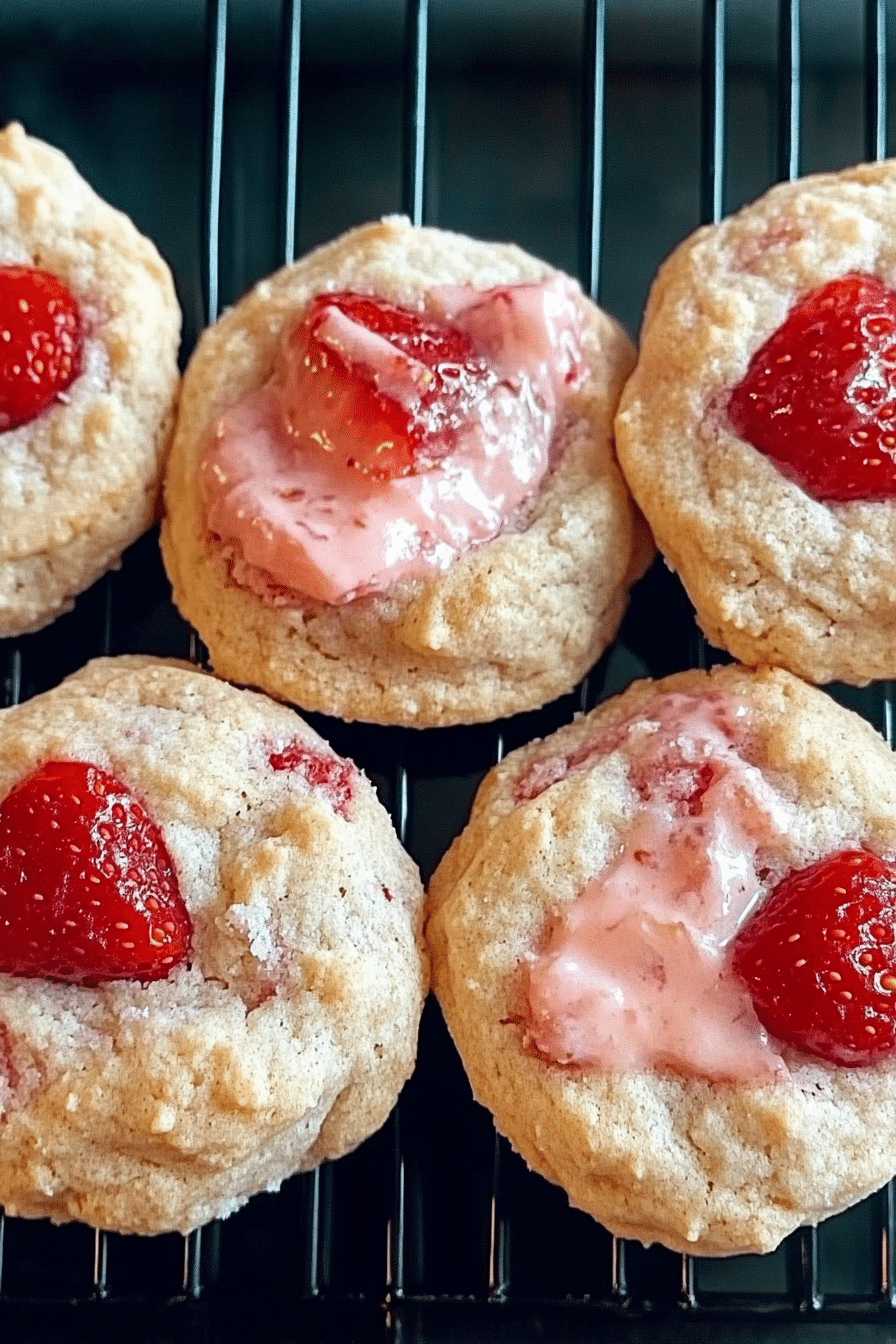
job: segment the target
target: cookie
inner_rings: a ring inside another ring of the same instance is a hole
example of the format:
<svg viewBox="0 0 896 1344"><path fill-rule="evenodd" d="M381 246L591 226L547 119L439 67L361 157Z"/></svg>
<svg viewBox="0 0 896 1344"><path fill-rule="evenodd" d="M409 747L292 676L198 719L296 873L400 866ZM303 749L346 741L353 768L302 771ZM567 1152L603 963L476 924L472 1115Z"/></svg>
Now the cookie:
<svg viewBox="0 0 896 1344"><path fill-rule="evenodd" d="M125 216L98 198L64 155L12 124L0 133L0 565L0 636L19 635L46 625L72 606L74 598L119 560L123 552L154 520L163 459L170 439L179 376L180 312L169 270L154 247ZM61 332L52 327L67 304L67 319Z"/></svg>
<svg viewBox="0 0 896 1344"><path fill-rule="evenodd" d="M427 922L433 985L477 1096L531 1167L565 1188L571 1201L619 1235L708 1256L769 1251L790 1231L841 1210L877 1188L896 1172L896 1002L896 762L868 724L784 671L731 667L636 684L557 734L509 755L484 781L465 829L432 877Z"/></svg>
<svg viewBox="0 0 896 1344"><path fill-rule="evenodd" d="M383 1123L412 1067L427 972L421 941L422 890L416 868L401 848L371 784L289 710L180 664L133 657L93 662L58 688L0 715L0 1068L0 1201L10 1215L70 1220L130 1233L182 1232L232 1211L258 1190L276 1189L285 1177L347 1152Z"/></svg>
<svg viewBox="0 0 896 1344"><path fill-rule="evenodd" d="M652 288L644 319L639 364L625 392L616 424L620 462L669 564L679 572L708 638L750 665L778 664L820 684L835 679L857 684L896 675L896 510L894 346L891 333L896 329L896 162L881 162L782 184L719 225L698 230L665 262Z"/></svg>
<svg viewBox="0 0 896 1344"><path fill-rule="evenodd" d="M622 330L583 297L576 284L513 246L487 244L392 218L354 230L263 281L203 336L186 373L166 485L162 545L176 603L203 636L217 672L303 706L347 718L420 726L487 720L537 706L573 688L618 629L631 582L646 567L653 547L616 467L611 418L634 355Z"/></svg>

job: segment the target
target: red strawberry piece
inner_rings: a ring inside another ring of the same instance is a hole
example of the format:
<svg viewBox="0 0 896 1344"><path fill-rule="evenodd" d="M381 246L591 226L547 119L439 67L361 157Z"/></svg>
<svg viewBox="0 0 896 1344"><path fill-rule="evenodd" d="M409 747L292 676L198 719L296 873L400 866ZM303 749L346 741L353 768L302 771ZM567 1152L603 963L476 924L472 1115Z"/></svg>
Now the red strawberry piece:
<svg viewBox="0 0 896 1344"><path fill-rule="evenodd" d="M640 796L645 800L660 797L675 805L679 813L697 816L703 813L703 797L716 776L713 767L709 762L700 765L688 762L671 760L659 771L635 770L635 785Z"/></svg>
<svg viewBox="0 0 896 1344"><path fill-rule="evenodd" d="M801 870L790 873L776 886L763 906L738 935L733 948L733 969L745 981L761 1023L781 1041L835 1064L850 1066L868 1065L896 1051L896 868L864 850L839 852Z"/></svg>
<svg viewBox="0 0 896 1344"><path fill-rule="evenodd" d="M376 479L390 479L420 472L436 464L452 450L458 430L494 384L497 378L473 349L470 337L448 323L435 321L381 299L345 292L316 296L290 340L296 380L287 413L293 433L339 455L345 463Z"/></svg>
<svg viewBox="0 0 896 1344"><path fill-rule="evenodd" d="M514 802L518 803L534 799L571 773L587 768L619 747L626 735L630 720L600 730L593 736L564 756L553 754L534 758L521 772L514 784L513 792Z"/></svg>
<svg viewBox="0 0 896 1344"><path fill-rule="evenodd" d="M33 419L67 388L80 373L83 341L79 311L72 295L60 281L46 271L26 266L0 266L0 431L17 427Z"/></svg>
<svg viewBox="0 0 896 1344"><path fill-rule="evenodd" d="M632 781L640 796L645 801L658 797L672 803L679 814L701 815L703 811L703 797L715 778L715 771L711 763L696 764L671 757L660 764L653 762L639 763L632 768ZM553 756L531 762L521 773L514 785L513 797L516 803L533 799L569 774L592 764L620 746L631 720L602 731L566 756Z"/></svg>
<svg viewBox="0 0 896 1344"><path fill-rule="evenodd" d="M729 397L728 414L734 431L771 459L808 494L820 501L882 500L896 496L896 293L871 276L849 274L828 283L802 300L753 358L745 378Z"/></svg>
<svg viewBox="0 0 896 1344"><path fill-rule="evenodd" d="M159 829L130 791L105 770L82 762L48 762L19 783L0 805L0 972L87 984L121 979L146 981L164 978L190 955L192 928L169 854Z"/></svg>
<svg viewBox="0 0 896 1344"><path fill-rule="evenodd" d="M334 811L345 817L353 795L355 768L350 762L334 755L327 755L315 750L299 740L294 740L279 751L268 753L270 767L276 771L291 771L297 773L314 789L324 794Z"/></svg>

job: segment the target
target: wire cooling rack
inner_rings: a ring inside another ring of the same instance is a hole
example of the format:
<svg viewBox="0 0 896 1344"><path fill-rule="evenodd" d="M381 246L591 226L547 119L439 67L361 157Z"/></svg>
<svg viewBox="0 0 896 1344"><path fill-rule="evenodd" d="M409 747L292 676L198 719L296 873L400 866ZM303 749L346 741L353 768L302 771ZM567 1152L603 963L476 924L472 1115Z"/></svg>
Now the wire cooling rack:
<svg viewBox="0 0 896 1344"><path fill-rule="evenodd" d="M806 127L812 125L812 168L887 152L887 16L885 0L675 0L469 6L461 0L325 4L255 0L160 6L157 29L130 43L138 11L110 0L85 0L82 32L67 0L9 0L0 13L0 121L14 117L74 154L96 185L169 248L185 310L187 350L201 326L259 275L366 215L357 200L470 232L504 232L578 274L584 289L635 326L647 278L663 252L696 223L713 221L773 180L802 171ZM354 1154L252 1202L233 1218L190 1235L142 1239L0 1218L0 1326L9 1339L263 1339L589 1339L615 1332L639 1339L642 1322L677 1339L695 1321L788 1332L793 1320L889 1326L896 1320L895 1211L892 1186L817 1229L802 1229L771 1256L705 1261L613 1238L522 1165L473 1099L436 1007L424 1013L418 1068L389 1123ZM576 693L537 713L485 727L419 733L313 720L338 750L356 758L377 785L401 836L427 877L462 824L482 773L508 749L552 730L644 670L656 676L709 660L681 590L660 565L639 585L618 643ZM203 660L202 646L171 609L153 534L53 628L0 648L3 703L8 705L48 688L97 653L146 652ZM499 180L509 122L520 113L543 139L530 177L548 173L558 126L567 139L566 184L552 179L541 198L521 163L525 189L508 189L510 215L483 207L483 178L465 196L457 123L488 139ZM389 122L381 159L345 151L322 178L314 135L334 114ZM893 739L892 688L832 692ZM687 183L660 168L666 112L691 128ZM92 100L116 63L122 64L116 95L102 102L126 120L133 149L91 115ZM499 84L517 99L497 133L476 121L484 91ZM340 55L363 19L376 54L371 66ZM513 39L541 10L527 58L507 58ZM489 52L470 37L486 16L505 24ZM755 114L760 149L744 167L743 128ZM576 218L558 225L550 197L555 188ZM840 161L816 163L819 142L833 136ZM259 111L258 47L266 47L264 109ZM249 167L266 181L264 200L255 199ZM664 220L649 238L639 229L656 216ZM308 60L302 53L309 32L319 46ZM341 183L350 177L356 190L348 207ZM841 60L840 34L855 51Z"/></svg>

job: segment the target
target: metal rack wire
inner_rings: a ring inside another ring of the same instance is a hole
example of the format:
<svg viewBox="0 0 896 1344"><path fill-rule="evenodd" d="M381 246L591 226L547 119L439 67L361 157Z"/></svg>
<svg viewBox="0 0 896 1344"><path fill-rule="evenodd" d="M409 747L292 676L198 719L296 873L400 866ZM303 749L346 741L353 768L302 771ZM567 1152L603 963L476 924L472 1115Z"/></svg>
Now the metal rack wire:
<svg viewBox="0 0 896 1344"><path fill-rule="evenodd" d="M536 1317L546 1337L599 1334L607 1320L635 1322L646 1316L761 1321L892 1321L896 1315L896 1198L892 1187L821 1229L802 1229L772 1256L711 1263L619 1240L567 1206L564 1197L528 1172L473 1102L438 1013L431 1006L424 1017L419 1069L385 1130L344 1161L288 1183L279 1196L262 1196L225 1224L149 1243L74 1227L55 1229L0 1218L0 1323L11 1337L32 1335L21 1309L52 1305L93 1320L108 1320L120 1306L155 1304L165 1321L178 1312L200 1310L207 1334L263 1298L269 1316L290 1322L282 1338L310 1332L322 1311L329 1338L417 1337L432 1329L447 1338L512 1327L520 1339ZM581 48L581 155L579 209L579 273L584 290L599 299L602 285L605 173L608 8L613 0L584 0ZM337 748L355 756L375 780L404 842L420 859L422 816L431 803L433 735L322 724ZM228 0L205 0L206 92L201 277L205 319L213 322L221 306L222 186L227 140ZM718 221L726 210L727 32L732 0L702 0L699 220ZM479 775L505 751L590 706L608 688L606 660L576 695L542 713L487 729L442 731L437 748L462 814ZM406 0L401 206L415 223L425 222L430 99L430 0ZM302 0L283 0L279 44L279 259L291 262L297 249L301 167ZM802 0L778 0L777 175L783 179L800 173L801 147ZM864 0L864 138L869 158L886 154L887 45L886 0ZM126 575L108 577L78 606L85 655L117 651L116 613ZM17 642L2 651L2 699L7 706L31 691L30 652ZM893 687L883 684L854 702L893 741ZM687 631L684 659L704 664L712 655ZM845 1242L858 1247L856 1272L846 1276L837 1268ZM205 650L185 629L182 651L202 665Z"/></svg>

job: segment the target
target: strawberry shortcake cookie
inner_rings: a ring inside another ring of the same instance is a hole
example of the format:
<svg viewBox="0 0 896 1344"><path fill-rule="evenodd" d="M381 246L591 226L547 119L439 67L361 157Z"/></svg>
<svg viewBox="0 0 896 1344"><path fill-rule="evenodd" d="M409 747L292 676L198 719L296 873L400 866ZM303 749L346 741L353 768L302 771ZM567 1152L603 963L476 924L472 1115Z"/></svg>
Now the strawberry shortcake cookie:
<svg viewBox="0 0 896 1344"><path fill-rule="evenodd" d="M644 320L639 364L625 391L616 425L620 462L667 560L679 572L707 636L746 663L782 665L818 683L837 679L855 684L896 675L896 237L896 162L888 161L782 184L730 219L694 233L663 265L652 289Z"/></svg>
<svg viewBox="0 0 896 1344"><path fill-rule="evenodd" d="M275 1189L286 1176L347 1152L383 1123L412 1067L427 972L421 941L422 890L415 866L403 851L371 785L354 765L338 756L289 709L180 664L125 658L93 662L55 690L0 714L0 1202L11 1215L69 1220L136 1234L186 1230L230 1212L258 1190Z"/></svg>
<svg viewBox="0 0 896 1344"><path fill-rule="evenodd" d="M149 526L154 516L163 460L171 432L178 381L179 310L170 273L151 242L140 235L128 219L99 198L62 154L27 135L16 123L0 132L0 638L41 628L70 607L75 597L118 561L124 549Z"/></svg>
<svg viewBox="0 0 896 1344"><path fill-rule="evenodd" d="M216 671L312 709L354 718L419 726L483 720L535 707L572 688L614 636L631 586L653 549L615 464L611 420L634 353L620 328L582 296L577 284L512 246L486 244L392 218L355 230L262 282L202 338L188 369L167 481L163 549L177 604L206 641Z"/></svg>
<svg viewBox="0 0 896 1344"><path fill-rule="evenodd" d="M434 987L477 1094L526 1161L616 1234L703 1255L769 1251L792 1229L841 1210L884 1183L896 1168L896 760L867 723L784 671L731 667L640 683L550 738L511 754L486 777L468 823L432 879L427 929Z"/></svg>

